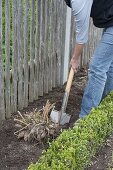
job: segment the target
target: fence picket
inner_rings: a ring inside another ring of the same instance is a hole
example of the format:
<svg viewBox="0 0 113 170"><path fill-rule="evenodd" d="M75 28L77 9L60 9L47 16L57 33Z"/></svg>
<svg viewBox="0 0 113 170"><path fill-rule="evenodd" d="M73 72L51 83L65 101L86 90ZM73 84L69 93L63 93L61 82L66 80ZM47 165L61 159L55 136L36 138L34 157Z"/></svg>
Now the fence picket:
<svg viewBox="0 0 113 170"><path fill-rule="evenodd" d="M48 2L49 1L45 0L45 21L44 34L45 34L44 41L45 46L44 51L44 93L48 93L48 28L49 30L48 25L48 17L49 19L48 12Z"/></svg>
<svg viewBox="0 0 113 170"><path fill-rule="evenodd" d="M57 4L56 0L53 0L53 8L52 12L53 16L52 14L53 18L52 17L53 23L53 25L52 23L53 27L53 53L52 51L53 55L53 76L52 74L53 78L53 87L57 86L56 85L56 74L57 76L56 72L57 74L56 67L56 26L57 28L56 19L56 2Z"/></svg>
<svg viewBox="0 0 113 170"><path fill-rule="evenodd" d="M34 88L34 98L35 100L38 99L39 93L39 53L40 39L40 28L39 30L40 26L40 9L41 1L36 1L36 27L35 42L35 73Z"/></svg>
<svg viewBox="0 0 113 170"><path fill-rule="evenodd" d="M5 28L5 36L6 34L5 39L6 50L5 48L6 54L5 52L6 56L5 71L5 93L6 109L6 116L8 119L11 115L11 111L10 108L11 110L10 101L10 1L8 0L6 0L6 6L5 21L5 25L6 23Z"/></svg>
<svg viewBox="0 0 113 170"><path fill-rule="evenodd" d="M44 85L43 87L44 72L44 26L45 18L44 14L45 12L44 8L45 4L45 0L43 0L41 1L40 12L40 39L39 54L39 81L40 79L39 88L39 96L43 96L43 91Z"/></svg>
<svg viewBox="0 0 113 170"><path fill-rule="evenodd" d="M61 29L62 27L61 32L61 45L60 43L61 49L61 67L60 80L60 84L64 85L63 84L63 82L64 68L63 70L64 66L64 57L65 43L65 33L66 21L65 23L66 19L66 12L64 7L64 3L66 2L62 1L61 2L61 8L60 9L61 13L60 11L61 15L60 13L61 23Z"/></svg>
<svg viewBox="0 0 113 170"><path fill-rule="evenodd" d="M4 97L4 72L3 67L2 52L2 0L0 0L0 122L5 119L5 112Z"/></svg>
<svg viewBox="0 0 113 170"><path fill-rule="evenodd" d="M40 50L41 54L40 52L41 62L41 84L40 82L41 86L41 96L43 96L44 92L44 55L45 41L44 42L45 38L45 31L44 33L45 27L45 0L42 0L42 9L41 7L42 11L42 15L41 22L42 26L41 33L41 47L40 45L41 49L40 47L41 52Z"/></svg>
<svg viewBox="0 0 113 170"><path fill-rule="evenodd" d="M53 72L54 74L54 67L53 66L54 62L53 49L53 23L54 25L53 20L54 22L53 13L53 0L51 0L50 7L50 17L51 15L50 20L50 69L51 67L50 75L51 79L50 77L50 90L52 90L54 78L53 76L54 76Z"/></svg>
<svg viewBox="0 0 113 170"><path fill-rule="evenodd" d="M23 102L24 104L23 98L24 94L23 96L23 7L22 0L18 0L18 28L17 32L18 48L18 109L20 109L20 111L23 107Z"/></svg>
<svg viewBox="0 0 113 170"><path fill-rule="evenodd" d="M29 1L27 0L25 2L26 5L25 8L24 26L24 107L27 107L28 105L28 83L29 71L28 62L29 64L28 53L28 21L29 7Z"/></svg>
<svg viewBox="0 0 113 170"><path fill-rule="evenodd" d="M13 44L12 50L13 48L12 55L12 78L11 93L11 111L12 113L17 111L17 79L18 81L17 77L17 73L18 61L18 56L17 41L17 19L18 11L17 4L17 0L13 0L12 5L12 38L13 42L12 46Z"/></svg>
<svg viewBox="0 0 113 170"><path fill-rule="evenodd" d="M56 36L57 40L57 85L60 85L60 80L61 66L61 59L60 46L60 21L61 23L60 18L60 1L58 0L57 3L57 38Z"/></svg>
<svg viewBox="0 0 113 170"><path fill-rule="evenodd" d="M35 50L34 45L34 29L35 21L34 23L35 15L35 0L32 0L31 3L31 22L30 26L31 24L30 31L30 75L29 90L29 102L33 102L34 96L34 59L35 53L33 52L35 52L34 48Z"/></svg>

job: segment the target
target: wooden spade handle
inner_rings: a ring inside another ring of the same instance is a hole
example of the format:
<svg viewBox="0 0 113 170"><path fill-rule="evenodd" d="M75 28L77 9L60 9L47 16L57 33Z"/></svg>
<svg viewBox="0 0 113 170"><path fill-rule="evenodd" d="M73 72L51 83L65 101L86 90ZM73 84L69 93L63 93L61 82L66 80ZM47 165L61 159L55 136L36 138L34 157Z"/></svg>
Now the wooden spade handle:
<svg viewBox="0 0 113 170"><path fill-rule="evenodd" d="M68 79L65 91L62 104L61 111L59 113L59 125L60 123L63 112L64 114L67 106L67 105L69 94L71 87L74 74L74 70L71 68Z"/></svg>
<svg viewBox="0 0 113 170"><path fill-rule="evenodd" d="M69 93L67 94L69 94L72 83L73 78L74 74L74 70L71 68L68 79L65 91Z"/></svg>

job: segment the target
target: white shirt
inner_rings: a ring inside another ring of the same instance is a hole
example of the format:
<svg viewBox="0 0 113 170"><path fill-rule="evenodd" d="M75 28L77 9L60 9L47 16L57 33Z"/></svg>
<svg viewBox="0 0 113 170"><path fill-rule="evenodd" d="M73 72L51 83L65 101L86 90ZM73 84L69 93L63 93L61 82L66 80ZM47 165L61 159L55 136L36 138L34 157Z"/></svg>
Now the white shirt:
<svg viewBox="0 0 113 170"><path fill-rule="evenodd" d="M72 11L75 18L76 32L76 43L81 44L83 44L87 42L88 40L89 23L90 19L91 8L92 6L93 0L71 0Z"/></svg>

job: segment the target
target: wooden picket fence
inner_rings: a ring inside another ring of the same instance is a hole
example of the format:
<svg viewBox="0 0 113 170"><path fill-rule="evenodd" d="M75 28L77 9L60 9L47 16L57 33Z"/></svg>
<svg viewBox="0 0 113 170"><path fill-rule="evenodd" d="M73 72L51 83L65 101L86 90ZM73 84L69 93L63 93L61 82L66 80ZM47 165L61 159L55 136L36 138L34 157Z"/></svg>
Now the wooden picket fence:
<svg viewBox="0 0 113 170"><path fill-rule="evenodd" d="M75 43L75 28L73 19L70 15L69 10L66 6L63 0L9 0L0 0L0 121L10 117L12 113L22 109L28 106L28 103L38 99L39 96L43 96L44 93L47 93L53 89L51 88L57 86L62 85L66 78L64 78L65 70L66 68L68 71L69 62L65 65L66 61L69 61L69 56L71 56L72 50ZM90 39L84 50L83 54L81 57L81 66L88 63L97 42L100 36L100 30L98 30L93 27L91 22L89 35ZM67 38L70 45L68 48L69 54L67 55L68 59L66 60L65 54L67 54L66 43ZM67 20L69 16L72 19ZM2 23L5 19L5 24ZM68 29L69 31L70 34L68 34ZM66 77L68 75L66 72ZM70 23L70 28L69 25L69 21Z"/></svg>

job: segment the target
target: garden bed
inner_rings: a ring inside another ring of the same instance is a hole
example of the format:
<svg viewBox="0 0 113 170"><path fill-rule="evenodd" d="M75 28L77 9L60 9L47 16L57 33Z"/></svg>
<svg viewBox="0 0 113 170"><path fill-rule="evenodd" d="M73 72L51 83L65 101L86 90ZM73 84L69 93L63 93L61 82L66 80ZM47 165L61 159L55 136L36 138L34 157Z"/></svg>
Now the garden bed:
<svg viewBox="0 0 113 170"><path fill-rule="evenodd" d="M42 153L43 149L45 149L48 147L48 143L41 144L33 143L28 143L22 140L18 140L14 134L15 130L16 132L15 126L14 119L17 115L17 113L15 113L11 118L11 119L4 121L0 128L0 169L3 170L25 170L31 162L35 162L34 163L38 160ZM67 108L67 113L71 114L71 119L70 123L64 126L63 128L66 128L73 127L73 123L78 119L78 114L80 110L81 101L84 88L86 81L87 76L87 72L86 69L81 69L77 74L75 78L74 79L71 91ZM43 97L40 97L38 101L36 101L28 106L28 108L21 111L22 114L26 112L30 113L32 111L37 108L37 109L41 109L46 102L48 98L52 103L56 102L56 109L59 110L61 106L63 94L64 94L64 88L65 86L62 87L54 88L53 91ZM93 165L87 170L94 170L98 169L99 166L99 170L103 170L107 168L108 164L111 159L111 155L113 148L112 135L109 140L110 142L110 146L106 145L100 149L99 153L96 156L96 158L93 158ZM105 158L107 159L102 159Z"/></svg>

